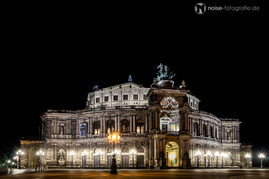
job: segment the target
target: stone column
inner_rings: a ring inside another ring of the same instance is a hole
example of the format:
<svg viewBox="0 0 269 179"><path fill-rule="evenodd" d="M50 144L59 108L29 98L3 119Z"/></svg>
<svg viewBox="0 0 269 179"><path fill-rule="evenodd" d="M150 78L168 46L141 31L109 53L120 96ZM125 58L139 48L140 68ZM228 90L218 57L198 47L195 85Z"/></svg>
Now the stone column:
<svg viewBox="0 0 269 179"><path fill-rule="evenodd" d="M158 112L156 111L153 113L156 115L154 115L155 129L158 129L159 124L158 126L158 120L159 116L158 118Z"/></svg>
<svg viewBox="0 0 269 179"><path fill-rule="evenodd" d="M150 168L154 168L154 139L153 141L152 137L150 137L149 144L149 166Z"/></svg>
<svg viewBox="0 0 269 179"><path fill-rule="evenodd" d="M94 119L90 118L89 129L90 133L90 137L92 137L93 131L93 120Z"/></svg>
<svg viewBox="0 0 269 179"><path fill-rule="evenodd" d="M145 122L145 130L144 128L146 134L147 131L148 133L148 115L146 115Z"/></svg>
<svg viewBox="0 0 269 179"><path fill-rule="evenodd" d="M132 115L133 121L133 131L135 134L136 130L136 115Z"/></svg>
<svg viewBox="0 0 269 179"><path fill-rule="evenodd" d="M133 124L132 115L127 118L129 118L130 132L131 134L133 130Z"/></svg>
<svg viewBox="0 0 269 179"><path fill-rule="evenodd" d="M54 152L53 159L54 160L57 162L57 150L56 145L58 144L53 144L54 148Z"/></svg>
<svg viewBox="0 0 269 179"><path fill-rule="evenodd" d="M199 119L199 129L200 127L199 132L200 136L201 134L204 135L203 132L203 128L202 119Z"/></svg>
<svg viewBox="0 0 269 179"><path fill-rule="evenodd" d="M238 144L240 142L239 139L240 141L239 134L239 126L237 126L236 129L237 133L236 131L236 137Z"/></svg>
<svg viewBox="0 0 269 179"><path fill-rule="evenodd" d="M79 138L80 133L79 128L80 130L79 123L81 122L77 121L76 124L76 138ZM64 134L65 134L65 133L64 132Z"/></svg>
<svg viewBox="0 0 269 179"><path fill-rule="evenodd" d="M115 131L118 131L117 118L117 117L116 115L114 119L114 123L115 127L114 125Z"/></svg>
<svg viewBox="0 0 269 179"><path fill-rule="evenodd" d="M149 165L149 157L150 159L149 154L149 142L147 142L149 141L145 142L145 166L148 167Z"/></svg>
<svg viewBox="0 0 269 179"><path fill-rule="evenodd" d="M149 120L149 131L152 130L153 126L152 121L152 113L150 111Z"/></svg>
<svg viewBox="0 0 269 179"><path fill-rule="evenodd" d="M105 137L106 133L106 126L107 128L106 121L106 116L104 116L103 119L103 137Z"/></svg>
<svg viewBox="0 0 269 179"><path fill-rule="evenodd" d="M120 124L121 118L119 114L117 118L118 118L117 120L118 122L117 121L118 125L118 132L120 132Z"/></svg>
<svg viewBox="0 0 269 179"><path fill-rule="evenodd" d="M103 116L101 116L100 123L100 135L102 138L103 132Z"/></svg>

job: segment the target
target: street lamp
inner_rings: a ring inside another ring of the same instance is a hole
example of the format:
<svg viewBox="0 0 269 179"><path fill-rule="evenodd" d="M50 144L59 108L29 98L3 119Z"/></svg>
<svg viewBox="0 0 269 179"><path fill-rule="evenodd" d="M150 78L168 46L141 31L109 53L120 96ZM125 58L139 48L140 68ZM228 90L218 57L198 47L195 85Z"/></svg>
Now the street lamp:
<svg viewBox="0 0 269 179"><path fill-rule="evenodd" d="M132 154L132 157L133 167L134 169L134 155L138 153L135 151L137 150L133 149L128 153Z"/></svg>
<svg viewBox="0 0 269 179"><path fill-rule="evenodd" d="M262 161L265 157L265 156L263 153L259 154L258 158L259 157L261 160L261 169L263 166L262 165Z"/></svg>
<svg viewBox="0 0 269 179"><path fill-rule="evenodd" d="M214 154L216 158L216 169L218 166L218 157L220 156L219 152L215 152L215 154Z"/></svg>
<svg viewBox="0 0 269 179"><path fill-rule="evenodd" d="M73 156L75 155L74 151L71 151L70 154L72 158L71 165L72 169L73 167Z"/></svg>
<svg viewBox="0 0 269 179"><path fill-rule="evenodd" d="M17 165L18 169L21 169L21 155L24 155L24 152L20 150L19 149L16 153L18 157L17 156L18 167Z"/></svg>
<svg viewBox="0 0 269 179"><path fill-rule="evenodd" d="M210 166L210 160L212 156L212 155L211 151L207 151L206 156L207 154L208 160L208 169Z"/></svg>
<svg viewBox="0 0 269 179"><path fill-rule="evenodd" d="M40 171L41 173L42 169L42 165L41 156L44 156L44 152L41 150L40 150L36 152L36 154L38 157L38 167L37 171Z"/></svg>
<svg viewBox="0 0 269 179"><path fill-rule="evenodd" d="M201 154L202 153L198 150L199 151L196 151L195 155L197 163L197 168L199 168L199 157Z"/></svg>
<svg viewBox="0 0 269 179"><path fill-rule="evenodd" d="M251 159L251 155L249 153L245 154L245 155L247 166L248 168L249 166L249 164L247 163L249 163L248 160L250 157Z"/></svg>
<svg viewBox="0 0 269 179"><path fill-rule="evenodd" d="M18 161L18 156L17 155L13 157L13 159L14 161ZM14 163L15 165L15 162L13 162ZM15 167L14 166L14 168L15 168Z"/></svg>
<svg viewBox="0 0 269 179"><path fill-rule="evenodd" d="M11 164L13 169L13 166L16 164L13 162Z"/></svg>
<svg viewBox="0 0 269 179"><path fill-rule="evenodd" d="M8 160L7 162L8 168L11 168L10 163L11 165L11 160Z"/></svg>
<svg viewBox="0 0 269 179"><path fill-rule="evenodd" d="M120 142L120 133L115 131L113 131L113 132L109 134L107 138L109 143L112 143L113 147L113 152L115 149L115 144ZM113 174L117 174L117 169L116 160L115 156L116 157L115 151L112 156L111 172L109 173Z"/></svg>

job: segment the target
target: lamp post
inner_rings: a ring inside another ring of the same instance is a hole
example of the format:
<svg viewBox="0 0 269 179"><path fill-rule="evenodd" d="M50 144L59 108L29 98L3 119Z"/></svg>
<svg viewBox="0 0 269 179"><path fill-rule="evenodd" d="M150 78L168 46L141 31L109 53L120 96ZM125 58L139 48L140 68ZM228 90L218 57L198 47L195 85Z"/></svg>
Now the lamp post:
<svg viewBox="0 0 269 179"><path fill-rule="evenodd" d="M132 154L132 157L133 167L134 169L134 155L138 153L135 151L137 150L133 149L128 153Z"/></svg>
<svg viewBox="0 0 269 179"><path fill-rule="evenodd" d="M71 162L71 166L73 169L73 156L75 155L74 151L71 151L70 154L72 159Z"/></svg>
<svg viewBox="0 0 269 179"><path fill-rule="evenodd" d="M13 157L13 159L14 161L18 161L18 156L17 155ZM14 164L11 164L15 166L15 163L16 162L11 162L14 163ZM15 168L14 166L13 168Z"/></svg>
<svg viewBox="0 0 269 179"><path fill-rule="evenodd" d="M212 156L212 155L211 151L207 151L206 156L207 154L208 160L208 168L210 168L210 160Z"/></svg>
<svg viewBox="0 0 269 179"><path fill-rule="evenodd" d="M20 169L21 169L21 155L24 155L24 152L20 150L19 149L16 153L18 157L17 158L18 165L17 168Z"/></svg>
<svg viewBox="0 0 269 179"><path fill-rule="evenodd" d="M251 156L248 152L246 155L245 153L246 162L246 166L249 167L249 161L248 161L250 157L251 159Z"/></svg>
<svg viewBox="0 0 269 179"><path fill-rule="evenodd" d="M197 168L199 168L199 157L201 154L202 153L198 150L199 151L196 151L195 155L197 162Z"/></svg>
<svg viewBox="0 0 269 179"><path fill-rule="evenodd" d="M261 155L260 153L258 157L261 159L261 169L263 166L262 165L262 161L265 157L265 155L261 153Z"/></svg>
<svg viewBox="0 0 269 179"><path fill-rule="evenodd" d="M11 168L11 165L10 167L11 163L11 160L8 160L7 163L8 168Z"/></svg>
<svg viewBox="0 0 269 179"><path fill-rule="evenodd" d="M41 173L42 169L42 165L41 156L44 156L44 152L41 150L40 150L36 152L36 154L38 157L38 167L37 171L40 171Z"/></svg>
<svg viewBox="0 0 269 179"><path fill-rule="evenodd" d="M218 168L218 157L220 156L219 152L215 152L215 154L214 154L216 158L216 168Z"/></svg>
<svg viewBox="0 0 269 179"><path fill-rule="evenodd" d="M112 157L111 172L109 173L113 174L117 174L117 170L116 157L115 159L116 155L114 149L115 151L115 144L120 142L120 134L119 132L113 131L113 132L109 134L107 138L109 143L112 143L113 147L113 152L114 150Z"/></svg>

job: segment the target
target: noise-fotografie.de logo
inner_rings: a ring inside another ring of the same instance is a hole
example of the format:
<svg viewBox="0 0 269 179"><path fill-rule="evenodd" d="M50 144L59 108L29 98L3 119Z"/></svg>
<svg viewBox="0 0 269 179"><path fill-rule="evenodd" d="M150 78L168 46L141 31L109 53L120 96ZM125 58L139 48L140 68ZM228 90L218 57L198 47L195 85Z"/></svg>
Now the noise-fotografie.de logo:
<svg viewBox="0 0 269 179"><path fill-rule="evenodd" d="M206 11L206 5L203 3L199 3L195 4L195 5L194 9L196 13L200 15L205 13Z"/></svg>

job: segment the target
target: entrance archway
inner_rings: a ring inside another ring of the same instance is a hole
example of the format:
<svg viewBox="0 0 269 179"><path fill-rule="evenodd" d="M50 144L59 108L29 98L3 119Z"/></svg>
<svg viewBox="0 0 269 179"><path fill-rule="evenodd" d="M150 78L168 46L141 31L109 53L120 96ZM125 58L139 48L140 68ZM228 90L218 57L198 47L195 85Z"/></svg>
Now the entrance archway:
<svg viewBox="0 0 269 179"><path fill-rule="evenodd" d="M166 144L166 154L167 166L170 167L179 167L179 146L176 142L172 142L172 141Z"/></svg>

